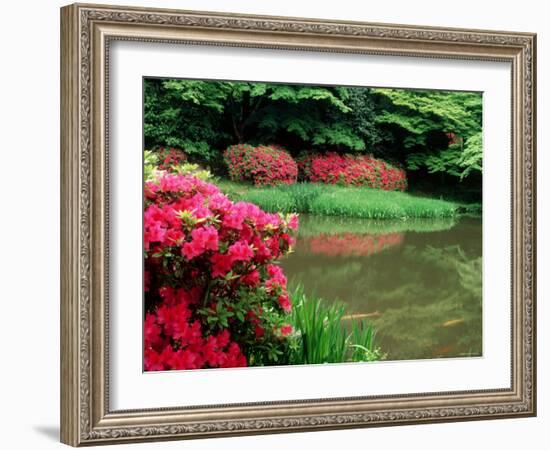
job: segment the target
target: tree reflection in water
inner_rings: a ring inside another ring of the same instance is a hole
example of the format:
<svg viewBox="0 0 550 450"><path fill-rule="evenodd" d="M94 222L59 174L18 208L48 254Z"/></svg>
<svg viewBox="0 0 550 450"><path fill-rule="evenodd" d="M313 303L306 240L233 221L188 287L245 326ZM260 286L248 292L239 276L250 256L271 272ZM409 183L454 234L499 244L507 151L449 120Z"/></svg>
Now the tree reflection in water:
<svg viewBox="0 0 550 450"><path fill-rule="evenodd" d="M388 355L388 359L419 359L445 357L480 356L482 352L482 306L481 219L464 218L459 222L430 220L394 223L383 223L364 220L347 220L336 218L302 216L298 241L294 252L282 263L291 283L301 283L306 293L314 294L327 300L341 300L347 303L352 314L368 314L377 326L377 342Z"/></svg>

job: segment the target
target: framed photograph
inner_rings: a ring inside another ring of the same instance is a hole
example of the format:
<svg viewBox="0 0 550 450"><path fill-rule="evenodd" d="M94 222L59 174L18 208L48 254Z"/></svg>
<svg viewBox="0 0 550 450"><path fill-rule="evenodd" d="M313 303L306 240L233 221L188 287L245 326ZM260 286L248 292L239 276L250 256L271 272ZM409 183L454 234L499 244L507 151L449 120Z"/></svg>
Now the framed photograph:
<svg viewBox="0 0 550 450"><path fill-rule="evenodd" d="M61 441L71 446L530 416L536 415L535 256L536 35L530 33L440 28L202 12L75 4L61 8Z"/></svg>

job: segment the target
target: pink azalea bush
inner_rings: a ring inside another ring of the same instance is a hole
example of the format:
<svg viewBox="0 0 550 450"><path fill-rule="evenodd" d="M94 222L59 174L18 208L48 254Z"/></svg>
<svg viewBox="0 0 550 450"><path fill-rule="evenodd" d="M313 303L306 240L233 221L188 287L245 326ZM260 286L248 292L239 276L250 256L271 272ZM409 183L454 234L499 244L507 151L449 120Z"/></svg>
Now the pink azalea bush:
<svg viewBox="0 0 550 450"><path fill-rule="evenodd" d="M404 191L407 186L406 172L402 169L395 167L384 161L367 155L338 154L334 152L330 152L323 154L308 153L301 156L297 162L301 177L307 181L318 183L360 186L364 186L375 189Z"/></svg>
<svg viewBox="0 0 550 450"><path fill-rule="evenodd" d="M161 148L156 151L159 160L158 169L161 170L171 170L172 166L177 166L187 161L187 156L183 150L175 148Z"/></svg>
<svg viewBox="0 0 550 450"><path fill-rule="evenodd" d="M144 366L147 371L160 370L212 368L283 363L292 342L292 328L288 323L292 305L287 292L285 274L275 262L294 245L298 222L297 215L268 214L254 204L242 202L234 203L221 193L216 186L189 175L163 174L160 178L145 185L144 235L145 267Z"/></svg>
<svg viewBox="0 0 550 450"><path fill-rule="evenodd" d="M250 182L257 186L269 186L283 184L292 184L296 182L298 173L298 169L296 163L289 153L281 147L273 145L256 147L246 144L239 144L228 147L224 153L224 160L228 168L229 176L233 181L241 181Z"/></svg>

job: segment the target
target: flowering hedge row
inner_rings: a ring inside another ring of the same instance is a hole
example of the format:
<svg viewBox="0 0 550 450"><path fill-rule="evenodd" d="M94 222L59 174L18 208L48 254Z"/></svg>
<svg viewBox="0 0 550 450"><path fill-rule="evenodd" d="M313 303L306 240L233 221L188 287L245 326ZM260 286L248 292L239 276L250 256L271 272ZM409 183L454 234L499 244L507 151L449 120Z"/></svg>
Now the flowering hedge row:
<svg viewBox="0 0 550 450"><path fill-rule="evenodd" d="M407 186L406 170L395 167L384 161L368 155L339 154L332 151L324 154L308 153L300 156L296 162L287 151L275 145L255 147L247 144L240 144L229 147L224 153L224 159L227 166L230 178L235 181L251 182L257 186L264 186L296 183L298 174L303 180L318 183L360 186L366 186L374 189L393 190L405 190Z"/></svg>
<svg viewBox="0 0 550 450"><path fill-rule="evenodd" d="M376 189L405 191L407 184L406 171L395 167L382 160L366 155L337 154L333 152L323 154L305 154L298 159L298 165L301 176L304 180L318 183L365 186Z"/></svg>
<svg viewBox="0 0 550 450"><path fill-rule="evenodd" d="M158 170L170 170L173 166L178 166L187 161L187 156L183 150L175 148L159 148L156 152L158 159Z"/></svg>
<svg viewBox="0 0 550 450"><path fill-rule="evenodd" d="M292 184L297 181L298 169L296 163L289 153L281 147L273 145L267 146L259 146L255 147L247 144L239 144L228 147L224 153L224 160L227 165L230 178L235 181L242 181L251 182L257 186L266 186L284 184Z"/></svg>
<svg viewBox="0 0 550 450"><path fill-rule="evenodd" d="M160 178L145 184L144 239L145 267L144 368L148 371L157 370L190 369L285 363L284 359L292 342L292 328L288 323L288 315L292 308L286 287L286 279L281 268L274 264L278 258L287 253L293 243L298 224L297 215L267 214L255 205L243 202L233 203L213 185L192 176L165 173Z"/></svg>

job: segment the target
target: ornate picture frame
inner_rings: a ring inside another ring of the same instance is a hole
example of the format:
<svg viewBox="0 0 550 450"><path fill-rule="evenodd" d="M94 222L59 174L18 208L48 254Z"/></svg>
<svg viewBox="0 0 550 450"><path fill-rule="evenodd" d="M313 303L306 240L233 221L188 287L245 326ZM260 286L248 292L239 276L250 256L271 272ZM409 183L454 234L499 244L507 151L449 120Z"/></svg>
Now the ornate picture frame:
<svg viewBox="0 0 550 450"><path fill-rule="evenodd" d="M375 426L534 416L536 412L536 129L536 35L528 33L439 28L235 14L75 4L61 8L61 441L72 446L160 440L335 429ZM507 389L414 393L380 396L302 400L114 411L109 407L109 266L109 157L108 146L109 120L109 51L111 43L118 40L143 42L196 44L250 48L363 54L477 61L503 61L511 64L512 131L511 216L511 385Z"/></svg>

